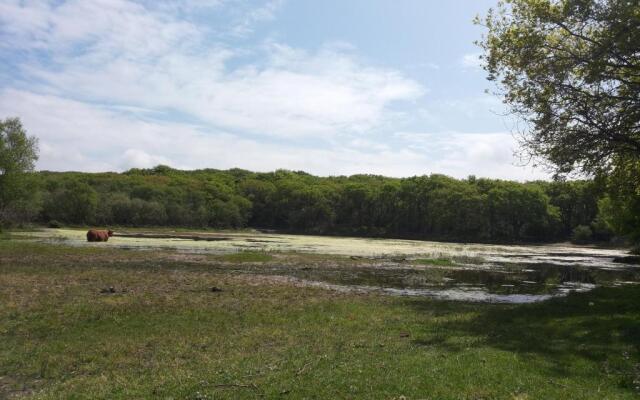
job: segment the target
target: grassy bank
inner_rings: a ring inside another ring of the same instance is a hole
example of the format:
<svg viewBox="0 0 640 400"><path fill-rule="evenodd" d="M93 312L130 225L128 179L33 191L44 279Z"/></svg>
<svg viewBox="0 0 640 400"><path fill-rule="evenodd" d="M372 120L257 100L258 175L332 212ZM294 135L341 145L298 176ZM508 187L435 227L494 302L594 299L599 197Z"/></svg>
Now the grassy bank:
<svg viewBox="0 0 640 400"><path fill-rule="evenodd" d="M217 398L311 398L506 399L632 399L640 395L640 287L602 289L532 305L495 305L437 301L426 299L340 293L321 289L296 287L271 278L226 271L229 262L261 262L271 260L258 255L200 262L168 252L133 251L38 244L4 238L0 246L0 397L129 399L138 398L212 399Z"/></svg>

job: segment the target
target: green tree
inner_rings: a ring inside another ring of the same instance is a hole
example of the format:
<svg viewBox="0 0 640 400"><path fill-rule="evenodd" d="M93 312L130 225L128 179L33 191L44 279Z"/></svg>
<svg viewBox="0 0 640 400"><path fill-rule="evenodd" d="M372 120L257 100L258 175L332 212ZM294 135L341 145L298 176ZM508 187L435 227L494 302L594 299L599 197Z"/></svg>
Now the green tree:
<svg viewBox="0 0 640 400"><path fill-rule="evenodd" d="M598 202L599 210L599 218L603 220L609 228L618 233L622 233L628 236L633 242L640 243L640 162L635 162L624 165L616 170L610 177L610 186L609 195Z"/></svg>
<svg viewBox="0 0 640 400"><path fill-rule="evenodd" d="M31 213L36 203L36 193L33 189L33 182L28 173L33 171L36 162L38 158L38 146L37 139L32 136L28 136L19 118L8 118L0 122L0 226L12 222L20 222Z"/></svg>
<svg viewBox="0 0 640 400"><path fill-rule="evenodd" d="M309 233L362 235L380 237L481 241L549 241L557 238L568 239L576 225L590 226L594 240L608 236L608 226L616 225L636 208L625 207L626 213L607 213L604 206L596 219L598 198L602 197L602 186L592 181L520 183L478 178L460 180L438 174L401 179L370 175L339 176L323 178L304 173L281 170L270 173L254 173L242 170L211 170L183 171L157 167L153 169L131 170L121 174L114 173L41 172L33 175L40 180L46 204L40 218L44 223L54 219L66 224L94 223L102 225L152 225L227 228L257 227ZM630 170L615 179L627 181L640 174ZM611 194L610 201L617 204L622 200Z"/></svg>
<svg viewBox="0 0 640 400"><path fill-rule="evenodd" d="M549 240L554 238L555 229L559 223L558 209L549 205L549 199L538 186L527 186L511 182L501 182L494 185L487 194L489 218L492 238L511 241L518 240Z"/></svg>
<svg viewBox="0 0 640 400"><path fill-rule="evenodd" d="M322 233L332 226L334 219L333 211L326 197L319 187L308 186L304 186L293 191L289 194L290 198L290 209L288 215L287 222L289 229L306 232L317 233Z"/></svg>
<svg viewBox="0 0 640 400"><path fill-rule="evenodd" d="M500 93L512 112L526 121L527 130L522 136L525 152L536 158L548 160L558 173L564 174L576 170L589 173L608 173L615 170L619 158L639 160L640 155L640 6L637 0L508 0L499 2L480 23L487 27L488 32L478 44L485 50L484 65L490 79L498 82Z"/></svg>
<svg viewBox="0 0 640 400"><path fill-rule="evenodd" d="M575 229L574 227L571 237L571 242L578 244L584 244L589 242L592 240L593 234L592 229L588 226L582 225L578 225Z"/></svg>
<svg viewBox="0 0 640 400"><path fill-rule="evenodd" d="M572 230L579 225L589 226L595 222L598 211L597 201L604 195L604 186L599 182L583 180L574 181L538 182L538 184L544 187L546 193L550 198L550 203L559 209L561 217L561 233L566 236L572 234Z"/></svg>
<svg viewBox="0 0 640 400"><path fill-rule="evenodd" d="M270 212L270 208L273 202L273 197L276 191L276 187L273 183L252 178L248 178L241 183L239 189L241 194L252 203L251 222L255 227L264 227L273 226L272 213Z"/></svg>
<svg viewBox="0 0 640 400"><path fill-rule="evenodd" d="M76 180L72 180L63 187L50 194L44 205L44 213L47 220L56 220L74 224L86 224L93 223L95 219L98 204L97 197L97 193L89 184Z"/></svg>
<svg viewBox="0 0 640 400"><path fill-rule="evenodd" d="M372 212L371 211L375 195L372 186L364 183L348 183L342 188L337 209L338 213L337 218L341 228L345 233L351 233L365 235L369 233L370 229Z"/></svg>

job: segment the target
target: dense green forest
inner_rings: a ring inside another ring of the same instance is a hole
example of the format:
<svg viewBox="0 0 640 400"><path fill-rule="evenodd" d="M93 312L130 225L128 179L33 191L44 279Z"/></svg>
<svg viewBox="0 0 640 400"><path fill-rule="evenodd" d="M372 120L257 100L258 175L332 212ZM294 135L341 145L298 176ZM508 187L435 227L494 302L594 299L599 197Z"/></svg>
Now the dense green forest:
<svg viewBox="0 0 640 400"><path fill-rule="evenodd" d="M305 173L283 170L267 173L256 173L239 169L182 171L159 165L152 169L133 169L123 173L41 172L30 174L32 197L22 208L20 219L55 225L60 224L110 226L178 226L200 228L265 228L286 232L492 242L536 242L562 240L574 237L577 241L608 240L611 234L597 212L604 196L603 186L595 181L537 182L522 183L471 177L460 180L441 175L420 176L402 179L371 175L319 177Z"/></svg>

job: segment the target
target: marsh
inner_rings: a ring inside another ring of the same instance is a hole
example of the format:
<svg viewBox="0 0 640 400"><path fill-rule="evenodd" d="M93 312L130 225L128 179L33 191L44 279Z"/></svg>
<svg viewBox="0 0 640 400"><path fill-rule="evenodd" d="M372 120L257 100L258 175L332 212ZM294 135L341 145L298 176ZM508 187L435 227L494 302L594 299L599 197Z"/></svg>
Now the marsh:
<svg viewBox="0 0 640 400"><path fill-rule="evenodd" d="M599 286L612 287L640 284L640 268L627 264L613 262L614 258L624 256L625 249L611 249L565 244L541 245L498 245L451 243L405 240L271 234L255 232L174 232L165 230L125 232L116 233L113 241L97 244L87 243L81 230L65 229L44 229L24 234L37 241L83 247L90 246L138 250L153 250L172 251L178 254L196 254L208 256L207 260L224 260L235 253L230 264L217 268L225 273L230 271L293 278L298 284L325 288L329 290L371 292L399 296L431 297L452 300L521 303L542 301L574 291L587 291ZM311 261L304 259L303 254L316 255ZM295 262L290 255L299 255Z"/></svg>

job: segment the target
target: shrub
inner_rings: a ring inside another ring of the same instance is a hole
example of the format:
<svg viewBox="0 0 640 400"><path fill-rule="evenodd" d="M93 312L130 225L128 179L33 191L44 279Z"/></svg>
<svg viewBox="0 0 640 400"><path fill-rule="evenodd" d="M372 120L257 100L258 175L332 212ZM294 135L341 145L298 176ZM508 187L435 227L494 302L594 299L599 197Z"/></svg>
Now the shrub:
<svg viewBox="0 0 640 400"><path fill-rule="evenodd" d="M590 242L593 234L591 228L588 226L583 225L579 225L573 229L571 240L574 243L578 244L582 244Z"/></svg>
<svg viewBox="0 0 640 400"><path fill-rule="evenodd" d="M47 225L48 225L49 228L61 228L61 223L59 221L55 220L50 220Z"/></svg>

